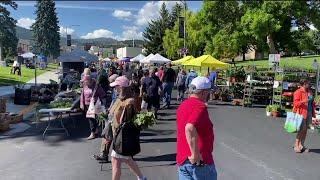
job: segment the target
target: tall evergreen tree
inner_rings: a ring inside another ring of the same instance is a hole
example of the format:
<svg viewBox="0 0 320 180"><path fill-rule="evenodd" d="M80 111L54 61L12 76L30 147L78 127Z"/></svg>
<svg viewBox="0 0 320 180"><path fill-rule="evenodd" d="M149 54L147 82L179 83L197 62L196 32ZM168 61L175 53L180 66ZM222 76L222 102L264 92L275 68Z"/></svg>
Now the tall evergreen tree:
<svg viewBox="0 0 320 180"><path fill-rule="evenodd" d="M32 25L33 37L35 42L34 47L34 51L37 53L42 53L46 56L51 56L54 58L58 57L60 54L60 46L59 44L60 40L59 27L58 23L59 23L57 15L55 6L55 2L52 0L38 0L36 6L36 15L37 15L35 23Z"/></svg>
<svg viewBox="0 0 320 180"><path fill-rule="evenodd" d="M16 54L18 39L16 36L16 28L15 30L16 24L16 20L15 20L10 16L10 12L2 5L9 6L15 10L17 9L17 4L10 0L6 0L8 1L0 1L0 47L2 47L2 52L3 57L12 56Z"/></svg>
<svg viewBox="0 0 320 180"><path fill-rule="evenodd" d="M170 15L165 3L163 3L160 9L159 14L160 12L160 16L158 19L150 21L149 23L143 34L144 40L145 40L145 44L144 45L147 50L147 53L158 53L164 56L166 56L165 49L164 51L163 44L163 38L165 34L165 29L169 28L170 22Z"/></svg>
<svg viewBox="0 0 320 180"><path fill-rule="evenodd" d="M179 3L176 3L174 7L173 6L172 11L170 15L170 21L169 28L172 29L174 28L175 24L175 23L178 19L182 12L184 7Z"/></svg>

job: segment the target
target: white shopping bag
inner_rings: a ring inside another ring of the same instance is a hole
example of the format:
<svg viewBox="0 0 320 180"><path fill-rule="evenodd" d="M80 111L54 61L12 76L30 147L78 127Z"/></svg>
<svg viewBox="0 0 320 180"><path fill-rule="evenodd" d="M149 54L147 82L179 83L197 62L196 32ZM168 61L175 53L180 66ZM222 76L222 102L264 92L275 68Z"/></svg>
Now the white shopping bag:
<svg viewBox="0 0 320 180"><path fill-rule="evenodd" d="M99 115L106 112L106 110L104 106L102 104L100 98L98 98L96 103L95 104L95 111L94 109L95 114Z"/></svg>
<svg viewBox="0 0 320 180"><path fill-rule="evenodd" d="M86 114L86 118L95 118L95 109L94 98L92 97L90 101L90 103Z"/></svg>
<svg viewBox="0 0 320 180"><path fill-rule="evenodd" d="M146 110L148 105L148 103L144 100L142 100L141 106L141 110Z"/></svg>

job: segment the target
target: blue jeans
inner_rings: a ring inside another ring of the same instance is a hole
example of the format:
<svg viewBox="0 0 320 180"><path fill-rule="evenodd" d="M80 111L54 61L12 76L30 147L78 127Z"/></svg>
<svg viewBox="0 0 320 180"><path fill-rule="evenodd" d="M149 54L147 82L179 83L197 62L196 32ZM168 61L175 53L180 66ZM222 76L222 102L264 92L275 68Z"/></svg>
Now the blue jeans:
<svg viewBox="0 0 320 180"><path fill-rule="evenodd" d="M179 166L178 170L179 172L179 180L217 180L217 172L214 164L201 166L192 165L188 159L183 165Z"/></svg>
<svg viewBox="0 0 320 180"><path fill-rule="evenodd" d="M163 106L171 107L170 106L170 104L172 91L174 84L173 82L164 82L163 85L163 94L164 92L163 99Z"/></svg>

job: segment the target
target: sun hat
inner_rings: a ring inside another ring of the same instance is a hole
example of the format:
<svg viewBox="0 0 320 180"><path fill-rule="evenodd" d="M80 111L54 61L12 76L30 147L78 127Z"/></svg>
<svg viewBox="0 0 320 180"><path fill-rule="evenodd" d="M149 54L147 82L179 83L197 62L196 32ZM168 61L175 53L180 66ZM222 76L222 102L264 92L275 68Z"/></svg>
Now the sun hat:
<svg viewBox="0 0 320 180"><path fill-rule="evenodd" d="M211 84L209 79L205 77L199 77L201 76L194 78L191 83L191 86L192 84L195 88L195 90L206 90L211 88Z"/></svg>
<svg viewBox="0 0 320 180"><path fill-rule="evenodd" d="M129 87L129 79L125 76L119 76L121 77L117 77L113 83L110 83L110 86L113 87L117 86L124 87Z"/></svg>
<svg viewBox="0 0 320 180"><path fill-rule="evenodd" d="M113 83L116 79L117 78L120 76L118 74L114 74L110 76L108 80L110 83Z"/></svg>

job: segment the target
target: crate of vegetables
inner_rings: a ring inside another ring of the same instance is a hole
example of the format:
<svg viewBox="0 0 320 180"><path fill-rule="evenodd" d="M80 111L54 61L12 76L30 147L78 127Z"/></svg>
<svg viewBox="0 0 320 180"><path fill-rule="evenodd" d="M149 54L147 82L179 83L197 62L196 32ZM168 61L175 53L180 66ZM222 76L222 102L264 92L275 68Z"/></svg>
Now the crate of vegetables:
<svg viewBox="0 0 320 180"><path fill-rule="evenodd" d="M50 107L53 108L68 108L72 107L73 101L73 99L71 98L59 98L55 99L56 100L50 102Z"/></svg>

